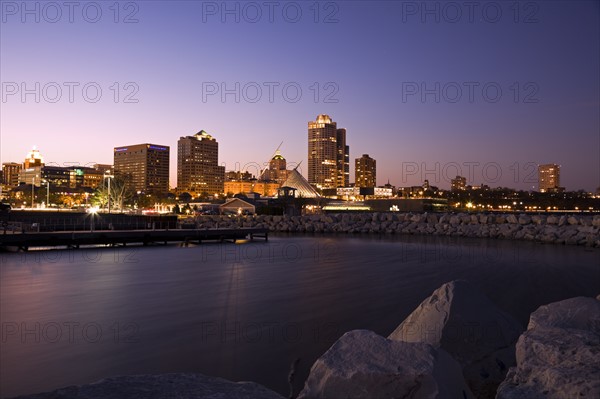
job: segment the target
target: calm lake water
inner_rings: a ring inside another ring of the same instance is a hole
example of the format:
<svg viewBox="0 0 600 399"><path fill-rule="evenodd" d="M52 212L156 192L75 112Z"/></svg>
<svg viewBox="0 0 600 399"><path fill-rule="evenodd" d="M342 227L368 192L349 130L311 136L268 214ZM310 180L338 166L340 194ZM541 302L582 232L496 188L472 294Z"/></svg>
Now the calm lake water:
<svg viewBox="0 0 600 399"><path fill-rule="evenodd" d="M526 325L530 313L543 304L575 296L595 296L600 293L600 250L497 240L409 237L274 236L266 243L212 244L183 248L177 246L32 252L25 254L0 254L0 314L2 329L0 352L0 396L5 397L54 389L62 386L87 383L114 375L178 372L197 372L229 379L256 381L286 396L290 393L288 375L291 365L299 358L294 384L295 394L300 390L313 362L343 333L352 329L370 329L386 337L422 300L443 283L458 278L468 279L485 292L497 305Z"/></svg>

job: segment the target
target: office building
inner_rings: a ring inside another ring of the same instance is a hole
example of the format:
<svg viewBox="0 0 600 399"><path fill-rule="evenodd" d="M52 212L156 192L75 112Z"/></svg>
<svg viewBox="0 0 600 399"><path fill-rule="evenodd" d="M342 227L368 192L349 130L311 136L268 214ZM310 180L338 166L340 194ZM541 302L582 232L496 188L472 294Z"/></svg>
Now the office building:
<svg viewBox="0 0 600 399"><path fill-rule="evenodd" d="M181 137L178 141L177 187L179 192L186 192L197 195L221 195L224 191L225 166L218 166L218 141L203 130L192 136Z"/></svg>
<svg viewBox="0 0 600 399"><path fill-rule="evenodd" d="M10 187L14 187L18 186L19 182L19 174L22 169L22 164L14 162L8 162L2 164L2 181L6 186Z"/></svg>
<svg viewBox="0 0 600 399"><path fill-rule="evenodd" d="M360 187L364 188L369 187L376 187L376 160L372 158L367 154L363 154L361 158L356 158L355 163L355 187Z"/></svg>
<svg viewBox="0 0 600 399"><path fill-rule="evenodd" d="M44 164L43 158L38 150L35 146L27 155L24 161L23 166L19 174L19 184L26 184L30 185L32 184L39 187L41 185L42 175L42 168Z"/></svg>
<svg viewBox="0 0 600 399"><path fill-rule="evenodd" d="M133 191L148 194L156 194L163 195L168 193L169 189L169 147L167 146L146 143L128 146L114 147L114 173L125 177L130 186Z"/></svg>

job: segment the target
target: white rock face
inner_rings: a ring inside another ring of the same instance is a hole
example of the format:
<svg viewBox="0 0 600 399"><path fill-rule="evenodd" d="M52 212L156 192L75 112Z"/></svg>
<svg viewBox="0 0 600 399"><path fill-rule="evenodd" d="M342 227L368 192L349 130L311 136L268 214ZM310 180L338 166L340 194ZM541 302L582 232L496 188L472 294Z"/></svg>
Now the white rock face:
<svg viewBox="0 0 600 399"><path fill-rule="evenodd" d="M517 366L510 369L506 379L498 388L497 399L546 398L566 399L575 398L600 398L600 300L592 298L578 297L542 306L531 315L528 330L519 337L516 350Z"/></svg>
<svg viewBox="0 0 600 399"><path fill-rule="evenodd" d="M396 341L415 342L424 342L448 352L461 365L465 379L476 396L480 398L494 397L497 387L504 379L509 367L515 365L514 346L523 329L516 320L496 307L478 288L463 280L457 280L442 285L400 324L388 338Z"/></svg>
<svg viewBox="0 0 600 399"><path fill-rule="evenodd" d="M416 399L451 398L461 399L474 398L462 376L460 366L444 350L437 350L428 344L391 341L368 330L355 330L346 333L322 356L312 366L310 374L298 399L321 398L408 398Z"/></svg>

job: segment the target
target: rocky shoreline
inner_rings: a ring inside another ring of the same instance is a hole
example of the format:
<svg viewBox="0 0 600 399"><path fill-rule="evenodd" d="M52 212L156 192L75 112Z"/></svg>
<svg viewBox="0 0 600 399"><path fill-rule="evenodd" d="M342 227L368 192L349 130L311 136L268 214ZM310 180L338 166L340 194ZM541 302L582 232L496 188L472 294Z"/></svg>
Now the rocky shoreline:
<svg viewBox="0 0 600 399"><path fill-rule="evenodd" d="M477 399L600 398L600 298L577 297L542 306L532 313L526 330L513 318L496 307L478 288L463 280L455 280L441 286L427 298L386 338L366 330L355 330L345 333L314 363L298 399L323 398L351 398L360 399L409 397L415 399L443 399L448 398ZM220 378L188 373L111 377L92 384L68 387L45 393L23 396L18 399L51 399L173 398L284 399L281 395L253 382L233 382Z"/></svg>
<svg viewBox="0 0 600 399"><path fill-rule="evenodd" d="M460 213L393 213L356 213L289 216L256 215L238 216L198 216L193 221L198 228L222 228L253 227L266 228L274 232L311 233L365 234L398 234L452 236L524 240L544 243L600 247L600 215L585 215L577 214L569 215Z"/></svg>

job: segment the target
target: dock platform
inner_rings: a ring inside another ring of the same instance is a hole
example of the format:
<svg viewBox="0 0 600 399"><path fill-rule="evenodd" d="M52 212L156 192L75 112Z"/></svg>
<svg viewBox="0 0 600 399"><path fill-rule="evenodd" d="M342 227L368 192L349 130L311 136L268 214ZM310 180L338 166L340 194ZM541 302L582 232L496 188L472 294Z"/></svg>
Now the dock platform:
<svg viewBox="0 0 600 399"><path fill-rule="evenodd" d="M5 234L0 234L0 249L16 249L20 251L27 251L33 247L57 247L78 248L84 245L105 245L110 246L145 245L176 243L187 245L191 243L200 244L205 241L232 242L239 240L261 238L268 242L268 228L240 228L238 229L192 229L136 230L115 230L60 232L36 232Z"/></svg>

